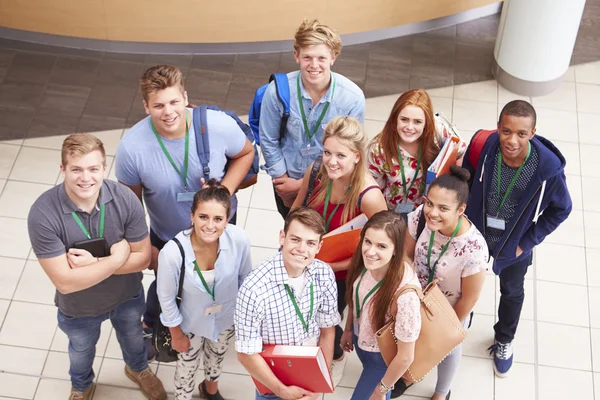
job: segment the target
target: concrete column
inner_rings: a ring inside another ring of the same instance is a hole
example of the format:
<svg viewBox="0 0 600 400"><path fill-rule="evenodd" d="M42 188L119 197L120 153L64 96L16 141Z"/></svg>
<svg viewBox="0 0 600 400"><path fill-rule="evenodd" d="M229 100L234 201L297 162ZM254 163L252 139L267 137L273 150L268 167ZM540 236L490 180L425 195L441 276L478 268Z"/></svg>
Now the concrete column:
<svg viewBox="0 0 600 400"><path fill-rule="evenodd" d="M502 11L494 53L495 63L493 72L498 82L507 89L520 95L535 96L545 95L555 90L562 83L562 78L569 66L580 22L585 4L585 0L505 0Z"/></svg>

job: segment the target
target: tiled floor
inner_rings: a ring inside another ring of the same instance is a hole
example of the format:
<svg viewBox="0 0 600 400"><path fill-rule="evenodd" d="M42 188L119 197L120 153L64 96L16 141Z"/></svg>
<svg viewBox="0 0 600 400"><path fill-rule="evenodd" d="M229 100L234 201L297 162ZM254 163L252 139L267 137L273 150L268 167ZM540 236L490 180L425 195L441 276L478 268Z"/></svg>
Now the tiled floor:
<svg viewBox="0 0 600 400"><path fill-rule="evenodd" d="M526 298L515 346L515 365L508 379L495 379L487 349L493 339L493 326L499 294L497 280L493 274L488 276L464 350L461 366L452 386L453 398L461 400L600 399L600 244L600 235L595 228L600 225L600 173L600 141L596 132L600 124L600 61L571 67L566 80L558 91L548 96L530 99L539 112L538 133L553 140L567 159L567 177L575 208L569 219L536 249L534 263L526 278ZM41 269L30 249L25 220L29 207L38 195L59 181L59 148L65 135L0 141L0 366L0 399L65 400L69 392L67 342L65 335L57 327L52 285ZM439 88L430 91L436 109L453 119L463 137L467 140L477 128L492 128L503 103L518 96L498 87L494 80ZM253 264L274 253L282 221L276 211L268 176L261 174L257 185L240 193L239 224L247 229L252 245ZM94 400L143 399L142 395L123 374L123 363L115 336L110 325L105 323L97 349L95 368L98 385ZM220 391L229 399L244 400L252 398L252 383L236 360L234 351L227 354ZM367 99L366 129L371 137L381 128L397 94ZM352 354L340 387L325 399L348 399L362 367ZM124 129L95 132L105 142L110 166L108 176L113 179L113 155ZM435 381L435 372L409 390L406 399L426 399L431 395ZM152 364L169 392L173 390L173 365ZM152 275L145 275L146 286L152 281Z"/></svg>

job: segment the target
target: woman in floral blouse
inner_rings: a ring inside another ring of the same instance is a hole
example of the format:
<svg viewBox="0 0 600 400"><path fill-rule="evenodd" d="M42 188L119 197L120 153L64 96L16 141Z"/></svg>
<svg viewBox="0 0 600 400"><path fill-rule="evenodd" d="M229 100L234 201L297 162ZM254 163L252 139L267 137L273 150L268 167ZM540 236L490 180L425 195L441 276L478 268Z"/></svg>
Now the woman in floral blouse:
<svg viewBox="0 0 600 400"><path fill-rule="evenodd" d="M421 89L413 89L402 94L395 103L388 119L382 131L373 140L370 146L368 156L369 170L382 190L389 209L397 211L405 216L412 211L422 203L425 184L426 171L437 156L446 139L452 136L452 127L441 116L434 115L431 100L427 92ZM466 143L461 141L458 152L459 164L466 149Z"/></svg>

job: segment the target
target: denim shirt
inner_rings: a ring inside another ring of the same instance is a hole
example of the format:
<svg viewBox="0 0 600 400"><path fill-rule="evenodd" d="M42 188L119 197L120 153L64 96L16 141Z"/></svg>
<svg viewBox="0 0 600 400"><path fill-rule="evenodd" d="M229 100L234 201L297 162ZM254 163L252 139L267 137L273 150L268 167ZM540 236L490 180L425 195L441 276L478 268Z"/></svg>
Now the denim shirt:
<svg viewBox="0 0 600 400"><path fill-rule="evenodd" d="M193 333L217 342L219 333L233 326L233 317L238 289L252 269L250 254L250 245L248 237L244 230L234 225L229 224L219 239L219 254L214 266L215 282L213 288L216 300L206 291L193 265L195 258L188 230L175 235L184 248L185 260L185 274L182 295L182 301L178 310L175 300L177 293L182 260L178 246L175 242L169 241L160 252L158 262L157 293L162 311L160 316L162 324L168 327L180 326L184 333ZM214 305L222 305L221 311L207 316L205 314L206 309Z"/></svg>
<svg viewBox="0 0 600 400"><path fill-rule="evenodd" d="M339 74L332 72L333 79L335 79L335 92L332 83L326 93L314 107L312 99L304 88L300 78L300 86L303 105L308 123L309 129L313 129L327 103L331 103L319 127L310 142L304 129L299 107L297 85L297 78L300 71L296 71L287 74L290 88L290 115L283 139L280 143L280 125L283 107L277 96L275 82L271 82L264 95L261 108L259 131L261 148L265 161L264 168L273 179L287 173L292 179L301 179L308 167L323 150L322 142L324 135L324 129L329 121L337 116L352 116L364 124L365 99L362 90L350 80ZM308 156L302 156L300 149L307 148L308 144L312 150Z"/></svg>

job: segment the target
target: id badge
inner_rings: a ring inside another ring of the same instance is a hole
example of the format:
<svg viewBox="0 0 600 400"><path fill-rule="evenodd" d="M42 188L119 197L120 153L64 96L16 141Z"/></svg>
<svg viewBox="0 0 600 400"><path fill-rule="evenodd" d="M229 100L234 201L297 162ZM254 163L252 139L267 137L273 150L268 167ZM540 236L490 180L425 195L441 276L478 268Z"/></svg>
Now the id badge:
<svg viewBox="0 0 600 400"><path fill-rule="evenodd" d="M205 310L204 316L208 316L221 312L222 308L222 304L218 304L220 305L214 305L210 307L207 307Z"/></svg>
<svg viewBox="0 0 600 400"><path fill-rule="evenodd" d="M318 345L316 336L305 340L302 344L302 346L316 346Z"/></svg>
<svg viewBox="0 0 600 400"><path fill-rule="evenodd" d="M195 192L181 192L177 193L177 201L178 203L185 202L192 202L195 194Z"/></svg>
<svg viewBox="0 0 600 400"><path fill-rule="evenodd" d="M487 225L488 227L504 231L505 229L505 221L502 219L494 217L487 215Z"/></svg>
<svg viewBox="0 0 600 400"><path fill-rule="evenodd" d="M309 157L313 155L320 154L321 152L321 150L317 147L316 147L307 146L300 149L300 152L303 157Z"/></svg>
<svg viewBox="0 0 600 400"><path fill-rule="evenodd" d="M396 205L395 212L398 213L403 214L407 214L413 211L414 211L415 207L414 204L410 203L405 203L403 202Z"/></svg>

